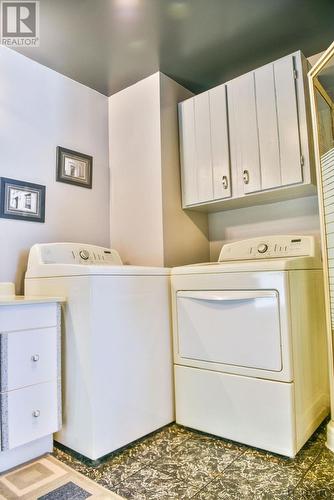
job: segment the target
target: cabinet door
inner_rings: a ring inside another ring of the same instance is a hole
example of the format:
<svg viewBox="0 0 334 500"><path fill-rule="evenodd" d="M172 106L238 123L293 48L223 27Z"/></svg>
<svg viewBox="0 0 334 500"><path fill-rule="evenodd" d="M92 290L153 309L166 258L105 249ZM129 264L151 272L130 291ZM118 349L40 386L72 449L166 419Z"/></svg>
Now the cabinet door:
<svg viewBox="0 0 334 500"><path fill-rule="evenodd" d="M212 158L213 186L213 193L214 199L221 199L230 197L232 192L231 187L230 162L229 139L227 101L227 92L226 85L221 85L209 91L210 116L211 120L211 136Z"/></svg>
<svg viewBox="0 0 334 500"><path fill-rule="evenodd" d="M195 131L194 98L191 98L179 104L179 117L180 139L180 154L182 174L182 196L183 206L188 206L194 204L198 201L197 180L197 161L196 154Z"/></svg>
<svg viewBox="0 0 334 500"><path fill-rule="evenodd" d="M257 116L258 122L259 145L261 172L261 189L263 190L277 187L281 185L280 154L277 116L275 86L274 66L269 64L254 72L256 93Z"/></svg>
<svg viewBox="0 0 334 500"><path fill-rule="evenodd" d="M277 61L273 65L274 69L276 93L277 116L280 147L281 173L282 185L288 185L302 182L303 178L302 172L299 127L296 87L293 56L288 56Z"/></svg>
<svg viewBox="0 0 334 500"><path fill-rule="evenodd" d="M198 197L198 202L203 202L213 200L212 158L211 143L210 110L209 99L209 92L204 92L194 98L195 120L195 136L197 160L197 175Z"/></svg>
<svg viewBox="0 0 334 500"><path fill-rule="evenodd" d="M236 136L234 139L236 144L237 164L238 169L243 181L243 189L245 194L261 190L260 160L259 153L258 126L257 120L255 90L254 73L249 73L232 81L229 85L232 95L233 109L236 127L235 132Z"/></svg>

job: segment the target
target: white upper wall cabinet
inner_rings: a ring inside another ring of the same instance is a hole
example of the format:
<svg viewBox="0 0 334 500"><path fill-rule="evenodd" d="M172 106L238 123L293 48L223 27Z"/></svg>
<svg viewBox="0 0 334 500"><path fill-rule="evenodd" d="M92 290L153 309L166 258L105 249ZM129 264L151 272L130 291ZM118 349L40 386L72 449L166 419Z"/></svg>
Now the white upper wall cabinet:
<svg viewBox="0 0 334 500"><path fill-rule="evenodd" d="M210 116L209 94L206 92L194 97L194 111L195 133L195 148L197 159L197 180L198 202L204 202L209 201L213 199L213 186L212 163L211 133Z"/></svg>
<svg viewBox="0 0 334 500"><path fill-rule="evenodd" d="M180 142L182 170L183 197L184 205L187 206L223 199L231 196L230 161L228 131L227 98L226 85L222 85L185 101L179 107L180 135Z"/></svg>
<svg viewBox="0 0 334 500"><path fill-rule="evenodd" d="M229 148L228 115L227 110L227 92L226 85L221 85L209 91L210 118L211 130L212 169L213 183L213 199L217 200L231 197L230 153Z"/></svg>
<svg viewBox="0 0 334 500"><path fill-rule="evenodd" d="M179 108L179 119L180 141L180 158L182 166L182 201L184 206L190 206L198 203L199 199L197 185L197 157L195 135L195 123L194 102L194 98L188 98Z"/></svg>
<svg viewBox="0 0 334 500"><path fill-rule="evenodd" d="M183 198L183 208L195 208L207 211L215 211L270 202L285 199L315 194L312 139L308 105L308 96L306 77L308 63L301 52L296 52L183 102L179 104Z"/></svg>
<svg viewBox="0 0 334 500"><path fill-rule="evenodd" d="M274 63L273 68L275 78L276 102L278 129L280 151L281 185L288 185L302 182L303 178L303 174L302 170L303 162L299 132L298 108L297 97L297 77L302 78L302 71L295 69L294 59L291 55Z"/></svg>
<svg viewBox="0 0 334 500"><path fill-rule="evenodd" d="M256 96L257 128L258 133L259 169L261 164L261 189L267 189L274 188L281 185L280 150L278 126L277 114L274 66L270 64L253 73L254 77L254 88Z"/></svg>
<svg viewBox="0 0 334 500"><path fill-rule="evenodd" d="M241 176L243 181L243 193L247 194L261 190L261 183L260 160L257 118L256 99L254 73L249 73L236 79L228 85L229 107L234 115L235 128L231 128L235 136L235 162L238 169L239 176Z"/></svg>

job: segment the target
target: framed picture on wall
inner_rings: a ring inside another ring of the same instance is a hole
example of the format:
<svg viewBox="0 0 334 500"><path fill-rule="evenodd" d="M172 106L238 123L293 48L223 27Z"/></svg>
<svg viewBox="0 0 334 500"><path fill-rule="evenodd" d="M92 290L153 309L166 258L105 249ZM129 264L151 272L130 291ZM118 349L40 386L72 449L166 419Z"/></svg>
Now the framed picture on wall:
<svg viewBox="0 0 334 500"><path fill-rule="evenodd" d="M58 146L57 149L57 175L56 177L57 181L75 185L91 189L92 187L92 168L93 160L92 156L77 152Z"/></svg>
<svg viewBox="0 0 334 500"><path fill-rule="evenodd" d="M4 218L38 222L45 222L45 194L46 190L45 186L19 180L1 177L0 180L0 217Z"/></svg>

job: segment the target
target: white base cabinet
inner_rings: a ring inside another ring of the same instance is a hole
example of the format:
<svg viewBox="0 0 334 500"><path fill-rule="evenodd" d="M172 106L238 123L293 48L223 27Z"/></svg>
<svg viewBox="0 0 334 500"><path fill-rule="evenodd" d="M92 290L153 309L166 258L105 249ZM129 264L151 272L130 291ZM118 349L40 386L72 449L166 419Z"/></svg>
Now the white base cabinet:
<svg viewBox="0 0 334 500"><path fill-rule="evenodd" d="M60 306L56 299L36 298L0 297L0 355L1 359L0 374L0 472L6 470L52 450L52 434L60 429L61 425L60 344Z"/></svg>
<svg viewBox="0 0 334 500"><path fill-rule="evenodd" d="M301 52L296 52L183 102L179 104L180 132L180 148L182 176L183 208L199 209L205 211L215 211L264 203L313 194L316 192L313 159L313 152L306 77L308 66L307 61Z"/></svg>

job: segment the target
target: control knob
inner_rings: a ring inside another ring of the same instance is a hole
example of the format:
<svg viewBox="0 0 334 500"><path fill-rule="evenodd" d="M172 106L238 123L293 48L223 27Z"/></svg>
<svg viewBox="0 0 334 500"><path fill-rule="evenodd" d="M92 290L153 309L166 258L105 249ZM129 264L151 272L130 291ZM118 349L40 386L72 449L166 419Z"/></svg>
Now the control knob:
<svg viewBox="0 0 334 500"><path fill-rule="evenodd" d="M257 248L258 252L262 254L266 252L268 249L268 245L264 243L260 243L262 244L259 244Z"/></svg>
<svg viewBox="0 0 334 500"><path fill-rule="evenodd" d="M79 256L84 260L88 260L89 258L89 252L86 250L82 250L79 252Z"/></svg>

